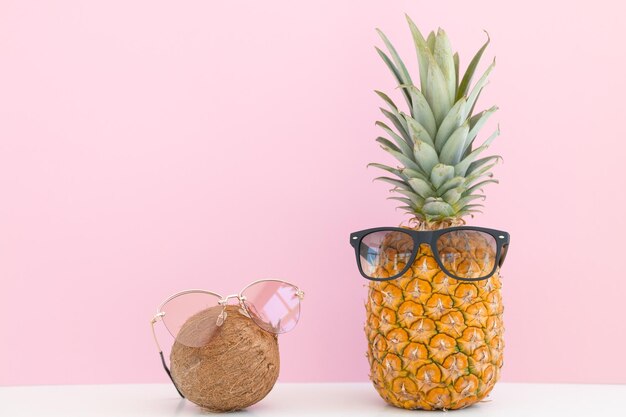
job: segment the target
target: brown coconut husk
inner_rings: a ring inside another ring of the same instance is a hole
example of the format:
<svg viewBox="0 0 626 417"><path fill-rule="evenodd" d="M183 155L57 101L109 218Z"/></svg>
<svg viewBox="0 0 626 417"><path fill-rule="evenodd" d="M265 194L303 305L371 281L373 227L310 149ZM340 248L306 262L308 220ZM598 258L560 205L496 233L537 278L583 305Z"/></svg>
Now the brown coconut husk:
<svg viewBox="0 0 626 417"><path fill-rule="evenodd" d="M200 322L205 328L202 338L204 345L200 347L191 347L184 345L179 341L175 342L170 355L172 376L178 387L188 400L210 411L221 412L238 410L251 406L265 397L273 388L279 373L279 350L276 336L263 330L248 317L240 312L240 306L226 306L227 317L221 326L215 326L208 331L211 337L207 337L206 323L214 325L223 308L219 305L203 311L191 317L183 326L179 334L188 336L179 340L189 340L189 334L198 330Z"/></svg>

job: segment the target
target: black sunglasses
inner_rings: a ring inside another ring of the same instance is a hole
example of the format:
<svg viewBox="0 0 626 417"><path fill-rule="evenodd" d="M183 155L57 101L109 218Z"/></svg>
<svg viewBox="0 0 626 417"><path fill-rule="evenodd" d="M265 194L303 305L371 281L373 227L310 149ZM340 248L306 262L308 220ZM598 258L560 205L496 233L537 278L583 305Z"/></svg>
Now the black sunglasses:
<svg viewBox="0 0 626 417"><path fill-rule="evenodd" d="M491 277L504 262L509 245L510 237L507 232L486 228L467 226L461 226L431 231L417 231L405 228L391 227L372 228L352 233L350 237L350 244L354 247L359 270L362 276L369 280L380 281L392 280L402 276L410 269L416 259L421 244L429 244L435 259L441 270L451 277L463 281L479 281Z"/></svg>

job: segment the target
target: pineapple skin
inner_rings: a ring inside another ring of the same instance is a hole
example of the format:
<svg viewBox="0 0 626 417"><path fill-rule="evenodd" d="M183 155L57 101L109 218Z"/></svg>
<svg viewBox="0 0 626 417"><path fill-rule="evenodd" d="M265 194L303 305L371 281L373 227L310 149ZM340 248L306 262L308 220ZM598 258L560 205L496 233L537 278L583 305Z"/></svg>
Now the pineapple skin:
<svg viewBox="0 0 626 417"><path fill-rule="evenodd" d="M370 378L376 390L385 401L394 406L407 409L450 410L467 407L485 398L498 380L503 362L503 309L501 293L501 279L498 271L489 279L473 282L459 281L446 275L439 267L429 246L422 245L412 266L402 277L389 281L370 281L365 307L367 316L365 330L368 343L367 356L370 366Z"/></svg>

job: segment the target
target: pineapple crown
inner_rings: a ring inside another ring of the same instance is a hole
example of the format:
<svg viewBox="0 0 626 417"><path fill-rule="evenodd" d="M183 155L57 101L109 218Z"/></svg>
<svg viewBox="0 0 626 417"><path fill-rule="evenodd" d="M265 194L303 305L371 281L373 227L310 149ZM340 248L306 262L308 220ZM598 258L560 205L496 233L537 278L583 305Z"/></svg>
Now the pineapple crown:
<svg viewBox="0 0 626 417"><path fill-rule="evenodd" d="M419 223L458 222L463 216L478 212L483 205L476 203L477 199L486 199L481 189L485 184L498 182L489 170L502 158L497 155L479 157L499 134L499 128L480 145L475 147L475 140L479 131L497 109L496 105L473 116L474 106L495 65L495 59L474 86L470 87L472 79L481 58L490 41L489 37L470 62L463 78L459 80L459 53L453 53L446 33L441 29L425 38L407 14L407 19L413 38L419 65L420 89L415 85L405 65L394 47L382 31L377 30L387 48L388 54L376 47L377 52L393 74L408 106L408 113L403 112L384 92L376 91L389 108L380 109L393 128L381 120L375 123L389 136L376 138L381 147L401 163L397 168L375 163L368 164L391 173L395 178L384 176L375 179L394 185L391 191L401 195L388 198L404 203L400 207L413 215Z"/></svg>

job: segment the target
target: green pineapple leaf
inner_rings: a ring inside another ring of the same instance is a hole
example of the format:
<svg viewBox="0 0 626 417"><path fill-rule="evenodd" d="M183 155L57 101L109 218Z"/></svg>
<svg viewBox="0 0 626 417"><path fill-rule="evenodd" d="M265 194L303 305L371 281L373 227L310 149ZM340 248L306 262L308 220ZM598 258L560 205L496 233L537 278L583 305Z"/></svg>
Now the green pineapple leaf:
<svg viewBox="0 0 626 417"><path fill-rule="evenodd" d="M437 193L438 195L442 195L449 190L463 185L465 182L465 178L461 176L456 176L444 182L441 186L437 188Z"/></svg>
<svg viewBox="0 0 626 417"><path fill-rule="evenodd" d="M470 119L470 130L468 134L467 142L463 151L464 155L470 151L471 151L473 142L480 130L486 122L491 116L494 113L498 110L498 106L494 106L489 109L479 113L474 116Z"/></svg>
<svg viewBox="0 0 626 417"><path fill-rule="evenodd" d="M459 163L461 159L465 142L466 144L467 137L469 130L469 125L466 123L454 131L441 150L440 157L441 162L450 165L455 165Z"/></svg>
<svg viewBox="0 0 626 417"><path fill-rule="evenodd" d="M454 216L455 212L454 208L448 203L444 201L440 198L436 199L431 199L430 201L426 201L422 209L423 212L427 215L427 219L434 220L439 220L446 217Z"/></svg>
<svg viewBox="0 0 626 417"><path fill-rule="evenodd" d="M412 102L411 117L426 129L430 138L435 138L437 131L437 125L431 109L426 99L420 90L413 85L408 86L406 85L399 86L404 89L408 89Z"/></svg>
<svg viewBox="0 0 626 417"><path fill-rule="evenodd" d="M376 30L386 46L397 69L399 74L402 81L400 84L413 84L409 73L404 63L398 54L395 48L391 43L386 36L380 29L376 29Z"/></svg>
<svg viewBox="0 0 626 417"><path fill-rule="evenodd" d="M475 160L481 152L485 150L494 139L500 134L499 127L482 145L474 150L470 153L457 164L455 166L455 173L462 176L466 175L468 169L470 164Z"/></svg>
<svg viewBox="0 0 626 417"><path fill-rule="evenodd" d="M465 117L470 116L472 112L479 95L482 90L488 81L488 77L495 66L495 58L492 63L487 69L473 88L470 94L467 99L467 113Z"/></svg>
<svg viewBox="0 0 626 417"><path fill-rule="evenodd" d="M444 30L440 28L436 34L433 54L436 62L443 74L445 79L450 101L451 103L455 103L456 87L456 72L452 49L448 38Z"/></svg>
<svg viewBox="0 0 626 417"><path fill-rule="evenodd" d="M454 167L440 163L433 167L430 177L431 182L436 189L438 189L447 181L454 177Z"/></svg>
<svg viewBox="0 0 626 417"><path fill-rule="evenodd" d="M398 144L396 147L396 151L399 151L406 155L412 155L412 142L409 144L406 139L398 135L388 126L384 123L379 121L375 125L381 128L392 138L394 142Z"/></svg>
<svg viewBox="0 0 626 417"><path fill-rule="evenodd" d="M458 92L459 86L459 75L460 69L459 71L460 64L459 60L460 61L458 53L454 53L453 57L455 69L455 81L456 79L455 88L455 102L460 98L456 96L456 92Z"/></svg>
<svg viewBox="0 0 626 417"><path fill-rule="evenodd" d="M408 186L405 182L393 178L387 177L377 177L372 181L380 181L388 183L396 187L397 188L408 191L412 191L412 188Z"/></svg>
<svg viewBox="0 0 626 417"><path fill-rule="evenodd" d="M391 196L393 197L388 197L385 199L389 200L393 200L400 201L404 203L409 207L412 209L410 210L415 210L418 206L418 205L409 199L404 197L397 197Z"/></svg>
<svg viewBox="0 0 626 417"><path fill-rule="evenodd" d="M411 139L413 145L419 141L424 142L428 144L433 148L435 146L431 137L424 127L421 124L411 117L409 117L405 114L401 112L401 116L406 120L408 128L409 136Z"/></svg>
<svg viewBox="0 0 626 417"><path fill-rule="evenodd" d="M381 148L386 151L393 156L407 168L420 172L423 170L417 165L417 163L397 150L381 145Z"/></svg>
<svg viewBox="0 0 626 417"><path fill-rule="evenodd" d="M483 188L486 184L493 183L498 183L500 182L496 179L489 179L480 182L477 184L467 189L467 192L471 194L472 193L477 190L482 190L482 186Z"/></svg>
<svg viewBox="0 0 626 417"><path fill-rule="evenodd" d="M406 120L399 115L397 116L391 112L385 109L380 108L381 111L391 122L408 144L412 144L410 137L408 133L408 128L406 124Z"/></svg>
<svg viewBox="0 0 626 417"><path fill-rule="evenodd" d="M425 142L419 140L415 142L414 149L414 154L415 160L420 167L422 167L422 171L429 176L434 166L439 163L439 159L435 150L431 145Z"/></svg>
<svg viewBox="0 0 626 417"><path fill-rule="evenodd" d="M434 192L431 187L429 183L419 178L409 178L408 182L410 186L419 196L423 198L427 198L433 196Z"/></svg>
<svg viewBox="0 0 626 417"><path fill-rule="evenodd" d="M394 76L398 84L400 85L405 83L400 73L390 59L382 50L375 46L376 51L390 70ZM406 101L409 106L411 105L411 99L409 93L403 92Z"/></svg>
<svg viewBox="0 0 626 417"><path fill-rule="evenodd" d="M464 189L463 187L457 187L449 190L445 193L444 193L442 197L444 201L451 205L452 205L458 202L462 196Z"/></svg>
<svg viewBox="0 0 626 417"><path fill-rule="evenodd" d="M408 15L405 15L411 31L418 59L421 90L425 95L427 80L428 64L428 56L432 57L432 53L427 44L426 41L417 27Z"/></svg>
<svg viewBox="0 0 626 417"><path fill-rule="evenodd" d="M435 140L435 146L438 152L441 152L446 142L455 130L459 128L463 124L466 102L465 98L461 98L452 108L446 116L439 128Z"/></svg>
<svg viewBox="0 0 626 417"><path fill-rule="evenodd" d="M376 163L370 163L366 166L368 167L372 166L386 171L392 174L397 176L402 179L406 179L406 177L399 169L387 166L387 165Z"/></svg>
<svg viewBox="0 0 626 417"><path fill-rule="evenodd" d="M452 107L453 105L453 101L448 94L446 84L445 78L442 71L436 63L432 55L428 55L428 66L426 80L426 87L423 92L432 110L438 125L440 125Z"/></svg>
<svg viewBox="0 0 626 417"><path fill-rule="evenodd" d="M395 144L387 139L383 137L378 137L375 141L382 145L392 149L397 152L400 152L404 154L410 154L411 150L408 146L404 140L400 140Z"/></svg>
<svg viewBox="0 0 626 417"><path fill-rule="evenodd" d="M408 181L408 178L418 178L424 181L428 181L428 177L421 172L411 169L405 168L401 170L401 173L406 176Z"/></svg>
<svg viewBox="0 0 626 417"><path fill-rule="evenodd" d="M467 174L470 174L479 169L486 164L495 159L496 163L502 160L502 157L498 155L493 155L491 156L482 158L473 162L470 164L468 169L467 170Z"/></svg>
<svg viewBox="0 0 626 417"><path fill-rule="evenodd" d="M424 203L424 198L421 197L411 190L407 190L398 188L395 188L391 190L391 192L395 192L403 195L410 199L413 203L421 207Z"/></svg>
<svg viewBox="0 0 626 417"><path fill-rule="evenodd" d="M486 31L487 36L487 40L483 46L479 50L475 55L468 66L468 67L459 86L456 98L457 100L464 96L468 93L471 81L473 77L475 71L478 65L483 54L490 42L489 34Z"/></svg>

